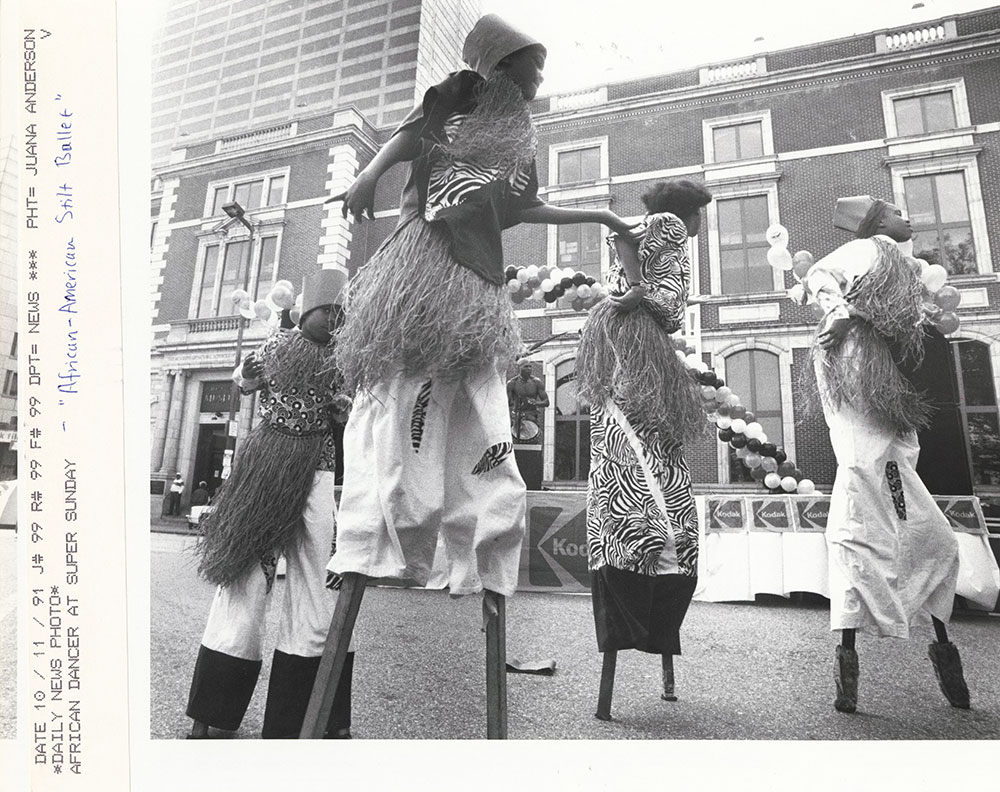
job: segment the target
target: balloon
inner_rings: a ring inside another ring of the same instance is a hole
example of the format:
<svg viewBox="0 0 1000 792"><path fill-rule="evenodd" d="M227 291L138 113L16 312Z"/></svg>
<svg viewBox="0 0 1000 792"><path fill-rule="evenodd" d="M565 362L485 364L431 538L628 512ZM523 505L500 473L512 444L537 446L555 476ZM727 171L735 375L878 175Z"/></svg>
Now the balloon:
<svg viewBox="0 0 1000 792"><path fill-rule="evenodd" d="M764 479L764 485L770 489L775 489L781 486L781 477L773 472L769 472Z"/></svg>
<svg viewBox="0 0 1000 792"><path fill-rule="evenodd" d="M511 294L511 299L512 303L517 304L521 304L524 300L524 293L520 290L515 293Z"/></svg>
<svg viewBox="0 0 1000 792"><path fill-rule="evenodd" d="M671 341L675 349L681 351L686 350L688 345L686 339L682 336L677 336L672 337Z"/></svg>
<svg viewBox="0 0 1000 792"><path fill-rule="evenodd" d="M731 407L735 407L740 405L740 398L736 393L732 393L726 397L726 403Z"/></svg>
<svg viewBox="0 0 1000 792"><path fill-rule="evenodd" d="M557 283L564 289L568 289L573 286L573 282L571 277L567 277L563 276Z"/></svg>
<svg viewBox="0 0 1000 792"><path fill-rule="evenodd" d="M544 293L548 293L552 291L555 285L554 281L550 278L546 278L540 281L540 288Z"/></svg>
<svg viewBox="0 0 1000 792"><path fill-rule="evenodd" d="M505 280L509 281L516 278L517 268L512 265L508 265L505 269L504 273L505 275Z"/></svg>
<svg viewBox="0 0 1000 792"><path fill-rule="evenodd" d="M737 449L745 447L747 442L747 438L741 434L734 434L731 440L730 439L730 444L732 447Z"/></svg>
<svg viewBox="0 0 1000 792"><path fill-rule="evenodd" d="M714 371L707 370L699 374L699 382L704 385L716 387Z"/></svg>
<svg viewBox="0 0 1000 792"><path fill-rule="evenodd" d="M805 250L796 252L792 258L793 264L793 270L795 275L799 280L803 279L814 262L814 258L810 252Z"/></svg>
<svg viewBox="0 0 1000 792"><path fill-rule="evenodd" d="M760 452L762 455L767 456L774 457L777 449L775 445L771 443L763 443Z"/></svg>
<svg viewBox="0 0 1000 792"><path fill-rule="evenodd" d="M761 481L769 474L762 467L758 466L751 469L751 476L754 480Z"/></svg>
<svg viewBox="0 0 1000 792"><path fill-rule="evenodd" d="M271 301L280 309L284 310L293 307L294 303L294 296L292 290L286 288L276 283L271 290L269 296Z"/></svg>
<svg viewBox="0 0 1000 792"><path fill-rule="evenodd" d="M587 277L585 273L578 271L571 276L574 285L578 286L585 285L587 280Z"/></svg>
<svg viewBox="0 0 1000 792"><path fill-rule="evenodd" d="M801 283L797 283L787 290L786 296L796 304L801 305L805 304L806 299L804 287Z"/></svg>
<svg viewBox="0 0 1000 792"><path fill-rule="evenodd" d="M942 266L938 264L933 264L928 266L921 276L921 281L929 293L933 294L943 287L947 279L948 274L946 269Z"/></svg>
<svg viewBox="0 0 1000 792"><path fill-rule="evenodd" d="M772 455L779 464L779 465L786 461L787 457L786 453L781 449L776 449Z"/></svg>
<svg viewBox="0 0 1000 792"><path fill-rule="evenodd" d="M794 463L786 460L778 463L777 471L782 477L791 476L793 475L795 468Z"/></svg>
<svg viewBox="0 0 1000 792"><path fill-rule="evenodd" d="M762 426L756 422L748 422L745 432L749 438L758 439L763 430Z"/></svg>
<svg viewBox="0 0 1000 792"><path fill-rule="evenodd" d="M802 479L798 482L796 490L798 494L806 495L815 492L815 486L813 481L809 479Z"/></svg>
<svg viewBox="0 0 1000 792"><path fill-rule="evenodd" d="M289 317L292 322L297 325L301 316L301 309L297 306L295 306L290 309L289 313Z"/></svg>
<svg viewBox="0 0 1000 792"><path fill-rule="evenodd" d="M686 355L682 350L676 349L675 354L680 361L684 363L686 359Z"/></svg>
<svg viewBox="0 0 1000 792"><path fill-rule="evenodd" d="M689 368L696 368L699 362L701 362L700 356L696 354L691 353L686 355L685 361Z"/></svg>
<svg viewBox="0 0 1000 792"><path fill-rule="evenodd" d="M584 309L583 303L585 302L578 296L572 300L571 305L572 309L578 312Z"/></svg>
<svg viewBox="0 0 1000 792"><path fill-rule="evenodd" d="M539 288L535 288L531 295L531 299L536 300L542 300L544 296L544 292Z"/></svg>
<svg viewBox="0 0 1000 792"><path fill-rule="evenodd" d="M515 294L519 292L521 288L521 282L515 278L507 281L507 286L509 294Z"/></svg>
<svg viewBox="0 0 1000 792"><path fill-rule="evenodd" d="M942 312L936 319L935 322L941 333L947 335L953 333L958 329L960 322L956 314L950 311Z"/></svg>
<svg viewBox="0 0 1000 792"><path fill-rule="evenodd" d="M722 378L716 377L716 382L714 383L716 388L724 387L725 386L725 382Z"/></svg>
<svg viewBox="0 0 1000 792"><path fill-rule="evenodd" d="M578 296L582 299L588 299L591 295L591 289L589 285L583 284L578 287L577 292Z"/></svg>
<svg viewBox="0 0 1000 792"><path fill-rule="evenodd" d="M716 408L717 413L721 416L729 416L731 408L728 404L722 403L724 404L718 404Z"/></svg>
<svg viewBox="0 0 1000 792"><path fill-rule="evenodd" d="M778 464L773 458L774 457L763 456L761 464L763 468L769 472L777 472Z"/></svg>
<svg viewBox="0 0 1000 792"><path fill-rule="evenodd" d="M525 268L520 268L517 272L515 277L519 282L524 283L528 281L530 276Z"/></svg>
<svg viewBox="0 0 1000 792"><path fill-rule="evenodd" d="M259 300L253 304L253 313L258 318L265 321L269 318L272 312L264 300Z"/></svg>
<svg viewBox="0 0 1000 792"><path fill-rule="evenodd" d="M759 438L754 437L749 439L748 440L747 448L751 451L759 452L762 444Z"/></svg>
<svg viewBox="0 0 1000 792"><path fill-rule="evenodd" d="M540 280L536 277L529 277L525 283L528 288L532 290L536 289L540 285Z"/></svg>
<svg viewBox="0 0 1000 792"><path fill-rule="evenodd" d="M730 417L720 415L716 419L716 424L719 429L730 429L731 427L732 421Z"/></svg>
<svg viewBox="0 0 1000 792"><path fill-rule="evenodd" d="M526 267L525 270L529 279L533 278L537 278L539 275L539 266L532 264Z"/></svg>
<svg viewBox="0 0 1000 792"><path fill-rule="evenodd" d="M917 258L913 260L917 263L919 275L922 277L925 272L930 265L925 259Z"/></svg>
<svg viewBox="0 0 1000 792"><path fill-rule="evenodd" d="M711 386L703 386L701 389L701 394L703 399L708 400L715 401L716 389Z"/></svg>
<svg viewBox="0 0 1000 792"><path fill-rule="evenodd" d="M727 386L722 386L717 388L717 400L724 403L728 396L732 395L732 390Z"/></svg>
<svg viewBox="0 0 1000 792"><path fill-rule="evenodd" d="M760 454L749 450L744 458L744 462L751 468L755 468L760 466L762 461Z"/></svg>
<svg viewBox="0 0 1000 792"><path fill-rule="evenodd" d="M814 318L818 320L821 319L825 316L825 312L823 308L817 303L811 303L810 308Z"/></svg>
<svg viewBox="0 0 1000 792"><path fill-rule="evenodd" d="M721 428L718 432L718 437L721 442L730 442L734 435L730 427L725 428Z"/></svg>
<svg viewBox="0 0 1000 792"><path fill-rule="evenodd" d="M295 301L295 305L301 308L303 303L303 294L300 292L297 296Z"/></svg>
<svg viewBox="0 0 1000 792"><path fill-rule="evenodd" d="M685 348L686 355L696 354L697 350L693 345L689 344Z"/></svg>
<svg viewBox="0 0 1000 792"><path fill-rule="evenodd" d="M951 286L945 285L935 294L934 301L944 311L954 311L961 302L961 294L958 290Z"/></svg>
<svg viewBox="0 0 1000 792"><path fill-rule="evenodd" d="M735 449L735 454L736 458L741 460L745 459L748 453L749 453L745 447L743 446Z"/></svg>
<svg viewBox="0 0 1000 792"><path fill-rule="evenodd" d="M745 433L747 426L743 419L733 419L731 425L732 431L736 434L741 434Z"/></svg>
<svg viewBox="0 0 1000 792"><path fill-rule="evenodd" d="M233 304L238 306L246 299L250 298L248 294L244 289L237 289L232 292L231 299Z"/></svg>
<svg viewBox="0 0 1000 792"><path fill-rule="evenodd" d="M765 237L767 241L772 248L786 249L789 239L789 234L786 228L778 223L769 226L765 232Z"/></svg>
<svg viewBox="0 0 1000 792"><path fill-rule="evenodd" d="M797 481L791 476L786 476L780 479L780 485L782 489L787 492L794 492L797 488Z"/></svg>
<svg viewBox="0 0 1000 792"><path fill-rule="evenodd" d="M551 290L544 293L543 299L547 303L554 303L558 298L558 294L555 290Z"/></svg>
<svg viewBox="0 0 1000 792"><path fill-rule="evenodd" d="M745 415L743 416L747 423L751 423L755 421L755 415L751 410L747 410Z"/></svg>
<svg viewBox="0 0 1000 792"><path fill-rule="evenodd" d="M274 285L276 287L282 287L294 292L294 285L290 280L282 279L277 281Z"/></svg>
<svg viewBox="0 0 1000 792"><path fill-rule="evenodd" d="M775 269L785 271L793 269L793 262L792 257L785 247L779 247L775 246L768 250L766 255L768 263Z"/></svg>
<svg viewBox="0 0 1000 792"><path fill-rule="evenodd" d="M737 405L732 408L731 415L734 418L738 418L746 420L745 416L746 416L747 411L745 407L741 405Z"/></svg>

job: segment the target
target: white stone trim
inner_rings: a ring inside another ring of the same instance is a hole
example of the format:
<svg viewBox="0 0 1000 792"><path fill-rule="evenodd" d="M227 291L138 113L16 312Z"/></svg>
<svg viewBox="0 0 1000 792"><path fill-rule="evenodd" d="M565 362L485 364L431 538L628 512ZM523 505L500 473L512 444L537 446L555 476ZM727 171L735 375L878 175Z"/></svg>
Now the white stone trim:
<svg viewBox="0 0 1000 792"><path fill-rule="evenodd" d="M179 178L171 178L163 181L160 202L159 213L156 218L157 224L150 255L151 276L151 317L155 317L158 311L160 300L162 296L161 290L169 249L169 243L168 239L171 231L176 227L172 222L175 212L175 207L178 197L177 193L180 183Z"/></svg>
<svg viewBox="0 0 1000 792"><path fill-rule="evenodd" d="M778 303L754 303L743 305L719 305L719 323L723 325L748 322L776 322L780 317L780 307Z"/></svg>
<svg viewBox="0 0 1000 792"><path fill-rule="evenodd" d="M988 290L985 288L974 288L972 289L959 289L961 300L959 311L963 308L984 307L989 307Z"/></svg>
<svg viewBox="0 0 1000 792"><path fill-rule="evenodd" d="M558 181L558 160L560 154L569 152L597 147L600 149L600 171L598 179L608 179L609 173L609 157L608 148L609 140L608 135L590 138L578 139L561 143L557 143L549 145L548 172L547 184L550 191L557 186L562 188ZM586 181L573 184L583 184L592 183L591 179Z"/></svg>
<svg viewBox="0 0 1000 792"><path fill-rule="evenodd" d="M321 268L329 268L340 269L346 272L350 256L350 246L352 235L350 220L343 217L340 203L333 202L325 205L325 213L320 225L324 230L320 240L321 250L317 257L317 262ZM342 144L329 148L328 177L325 186L326 196L332 196L346 191L357 175L360 163L356 152L350 145Z"/></svg>
<svg viewBox="0 0 1000 792"><path fill-rule="evenodd" d="M899 161L890 163L892 185L895 203L901 207L906 207L904 184L905 177L959 171L965 176L969 215L976 255L977 272L984 274L992 273L994 269L991 255L986 214L978 168L977 151L964 150L956 152L943 151L934 155L910 161Z"/></svg>
<svg viewBox="0 0 1000 792"><path fill-rule="evenodd" d="M889 89L881 91L882 106L887 138L894 138L899 137L894 108L894 102L900 99L948 91L952 92L952 97L956 120L956 128L960 129L971 126L971 121L964 78L960 78L895 89Z"/></svg>
<svg viewBox="0 0 1000 792"><path fill-rule="evenodd" d="M270 190L270 179L284 177L283 196L279 204L251 209L244 207L247 219L256 218L262 213L273 212L286 203L290 181L290 165L281 168L270 169L212 181L207 184L202 216L203 221L214 220L219 220L218 216L212 216L214 194L217 188L227 186L229 190L227 202L234 200L234 192L236 184L261 180L265 181L262 190L262 200L266 200Z"/></svg>

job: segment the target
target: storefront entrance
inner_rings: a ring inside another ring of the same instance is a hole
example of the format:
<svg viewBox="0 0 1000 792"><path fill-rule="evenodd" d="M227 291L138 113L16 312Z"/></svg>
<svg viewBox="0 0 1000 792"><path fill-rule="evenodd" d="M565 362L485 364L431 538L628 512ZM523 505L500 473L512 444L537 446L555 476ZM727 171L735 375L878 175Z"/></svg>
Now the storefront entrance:
<svg viewBox="0 0 1000 792"><path fill-rule="evenodd" d="M190 487L192 491L200 481L207 481L209 493L214 494L222 482L221 474L226 443L226 424L209 424L199 426L199 431L193 478Z"/></svg>

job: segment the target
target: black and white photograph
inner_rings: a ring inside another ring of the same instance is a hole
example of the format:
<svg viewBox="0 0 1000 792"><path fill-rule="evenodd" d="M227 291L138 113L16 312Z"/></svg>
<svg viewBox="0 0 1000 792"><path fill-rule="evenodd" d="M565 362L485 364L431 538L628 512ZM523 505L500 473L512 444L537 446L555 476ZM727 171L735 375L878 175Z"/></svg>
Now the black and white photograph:
<svg viewBox="0 0 1000 792"><path fill-rule="evenodd" d="M971 1L803 4L526 3L521 0L160 0L152 33L150 221L150 737L153 741L290 739L527 740L994 740L1000 737L1000 313L1000 48L1000 6Z"/></svg>

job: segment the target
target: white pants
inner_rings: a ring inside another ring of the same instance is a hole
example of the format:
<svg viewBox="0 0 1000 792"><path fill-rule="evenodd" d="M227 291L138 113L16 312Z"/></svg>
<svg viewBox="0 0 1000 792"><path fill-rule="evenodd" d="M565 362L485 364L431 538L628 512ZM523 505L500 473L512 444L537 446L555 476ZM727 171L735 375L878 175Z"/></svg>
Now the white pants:
<svg viewBox="0 0 1000 792"><path fill-rule="evenodd" d="M431 573L439 532L443 535L451 594L468 594L487 589L509 596L516 590L525 521L525 486L514 459L505 384L496 369L490 365L464 380L444 382L423 377L394 376L356 399L344 434L345 476L340 507L337 551L328 568L338 573L355 572L374 577L400 577L425 585Z"/></svg>

